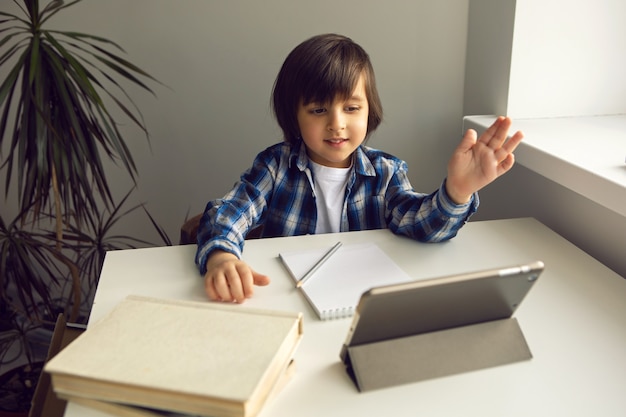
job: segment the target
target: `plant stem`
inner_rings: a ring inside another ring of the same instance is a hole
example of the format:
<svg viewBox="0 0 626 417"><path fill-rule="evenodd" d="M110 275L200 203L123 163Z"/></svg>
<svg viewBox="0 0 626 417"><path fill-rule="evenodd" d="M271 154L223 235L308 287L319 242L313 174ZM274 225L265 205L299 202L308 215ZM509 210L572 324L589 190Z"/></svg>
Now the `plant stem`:
<svg viewBox="0 0 626 417"><path fill-rule="evenodd" d="M61 245L63 237L63 221L61 207L60 197L60 193L58 187L58 182L56 170L54 163L51 166L51 180L53 189L54 199L55 212L56 236L56 248L59 252L61 249Z"/></svg>

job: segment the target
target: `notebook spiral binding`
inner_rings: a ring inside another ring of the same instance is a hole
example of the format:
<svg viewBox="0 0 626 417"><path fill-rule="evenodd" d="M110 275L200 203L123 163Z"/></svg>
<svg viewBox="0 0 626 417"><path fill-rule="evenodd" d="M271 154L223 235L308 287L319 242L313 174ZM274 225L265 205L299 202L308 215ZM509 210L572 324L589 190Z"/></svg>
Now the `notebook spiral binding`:
<svg viewBox="0 0 626 417"><path fill-rule="evenodd" d="M355 308L351 307L344 307L342 308L322 311L320 314L320 318L323 320L329 320L346 318L354 316Z"/></svg>

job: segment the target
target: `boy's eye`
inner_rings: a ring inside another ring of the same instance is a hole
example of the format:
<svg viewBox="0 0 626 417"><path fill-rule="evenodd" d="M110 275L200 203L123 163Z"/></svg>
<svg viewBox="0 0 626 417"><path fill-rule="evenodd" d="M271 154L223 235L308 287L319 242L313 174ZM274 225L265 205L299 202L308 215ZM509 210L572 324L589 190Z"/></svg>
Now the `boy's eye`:
<svg viewBox="0 0 626 417"><path fill-rule="evenodd" d="M313 114L323 114L325 111L325 109L323 108L313 108L309 111Z"/></svg>
<svg viewBox="0 0 626 417"><path fill-rule="evenodd" d="M346 106L346 111L351 112L355 112L361 109L360 108L359 106L348 106L347 108Z"/></svg>

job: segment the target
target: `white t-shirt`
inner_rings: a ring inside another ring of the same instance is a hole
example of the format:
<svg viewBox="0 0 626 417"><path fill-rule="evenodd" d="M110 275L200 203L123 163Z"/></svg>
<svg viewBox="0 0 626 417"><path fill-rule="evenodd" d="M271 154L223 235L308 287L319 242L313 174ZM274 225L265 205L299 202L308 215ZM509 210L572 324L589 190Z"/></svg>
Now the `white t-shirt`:
<svg viewBox="0 0 626 417"><path fill-rule="evenodd" d="M340 232L341 218L345 196L345 192L349 174L351 168L336 168L324 166L310 161L310 166L313 173L314 190L316 196L317 214L316 233L325 233Z"/></svg>

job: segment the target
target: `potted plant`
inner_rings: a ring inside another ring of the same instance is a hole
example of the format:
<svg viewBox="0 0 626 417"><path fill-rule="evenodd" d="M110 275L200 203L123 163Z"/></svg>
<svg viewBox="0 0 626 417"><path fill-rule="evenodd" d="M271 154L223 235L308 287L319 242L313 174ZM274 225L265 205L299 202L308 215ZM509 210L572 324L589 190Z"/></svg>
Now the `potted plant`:
<svg viewBox="0 0 626 417"><path fill-rule="evenodd" d="M12 0L18 13L0 12L0 67L8 73L0 85L0 169L4 179L5 197L15 191L19 214L13 219L0 218L0 302L32 321L54 316L60 309L70 321L79 321L86 291L95 286L105 251L147 243L128 236L111 236L111 229L121 216L142 208L165 242L170 241L141 204L128 209L122 208L130 193L117 202L111 191L103 164L105 158L113 159L135 181L137 174L135 163L112 110L129 120L149 138L141 113L125 90L125 85L134 85L154 94L146 82L159 82L123 57L124 51L115 43L101 37L76 32L47 29L46 25L53 16L82 1Z"/></svg>

